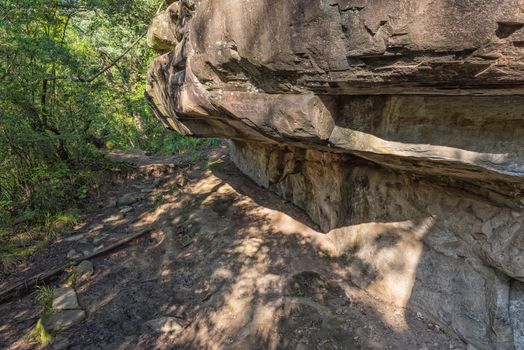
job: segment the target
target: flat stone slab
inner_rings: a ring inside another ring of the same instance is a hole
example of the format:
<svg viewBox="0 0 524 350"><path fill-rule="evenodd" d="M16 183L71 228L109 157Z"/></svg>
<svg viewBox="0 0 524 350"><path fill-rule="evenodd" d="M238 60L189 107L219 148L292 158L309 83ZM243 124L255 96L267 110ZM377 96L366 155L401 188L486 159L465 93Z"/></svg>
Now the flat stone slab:
<svg viewBox="0 0 524 350"><path fill-rule="evenodd" d="M52 305L53 309L58 311L63 310L71 310L80 308L78 302L76 293L73 288L59 288L54 290L53 297L53 301Z"/></svg>
<svg viewBox="0 0 524 350"><path fill-rule="evenodd" d="M64 330L83 320L86 316L85 311L78 309L73 310L64 310L54 313L47 317L44 321L44 326L46 330L51 331L59 331Z"/></svg>

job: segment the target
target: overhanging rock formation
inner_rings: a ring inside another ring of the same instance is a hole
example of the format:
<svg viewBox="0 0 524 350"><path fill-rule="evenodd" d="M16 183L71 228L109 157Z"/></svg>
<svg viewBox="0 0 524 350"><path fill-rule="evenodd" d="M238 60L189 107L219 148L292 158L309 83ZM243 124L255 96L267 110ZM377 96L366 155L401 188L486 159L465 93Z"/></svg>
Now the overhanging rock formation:
<svg viewBox="0 0 524 350"><path fill-rule="evenodd" d="M184 135L232 139L232 157L240 169L253 180L304 209L337 245L336 257L346 266L348 279L381 299L422 311L436 322L479 349L524 349L524 0L407 0L389 1L367 0L186 0L173 3L154 19L148 37L149 44L162 54L150 66L146 96L157 117L168 127Z"/></svg>

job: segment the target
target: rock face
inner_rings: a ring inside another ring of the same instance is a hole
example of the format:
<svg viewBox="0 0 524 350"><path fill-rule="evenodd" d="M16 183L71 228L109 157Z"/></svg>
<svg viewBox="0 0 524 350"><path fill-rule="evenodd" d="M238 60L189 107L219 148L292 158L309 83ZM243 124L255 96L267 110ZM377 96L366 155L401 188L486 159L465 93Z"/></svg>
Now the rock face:
<svg viewBox="0 0 524 350"><path fill-rule="evenodd" d="M150 64L146 98L163 125L185 135L230 138L232 159L248 177L304 209L337 245L337 257L353 282L379 298L422 311L435 322L479 349L524 349L524 111L524 0L421 1L321 0L274 1L270 0L187 0L176 2L155 18L148 37L150 43L161 55Z"/></svg>

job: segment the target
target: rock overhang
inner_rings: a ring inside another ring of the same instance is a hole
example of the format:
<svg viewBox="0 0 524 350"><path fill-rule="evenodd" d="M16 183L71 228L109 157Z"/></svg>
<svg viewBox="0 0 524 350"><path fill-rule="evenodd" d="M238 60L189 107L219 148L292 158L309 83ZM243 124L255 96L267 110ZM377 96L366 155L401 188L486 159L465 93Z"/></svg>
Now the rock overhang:
<svg viewBox="0 0 524 350"><path fill-rule="evenodd" d="M424 173L436 167L440 176L447 167L450 175L466 179L478 179L481 171L489 181L507 182L511 186L503 191L512 194L521 191L524 120L524 78L521 60L524 50L520 43L524 38L522 5L520 1L423 2L408 0L395 2L339 1L258 2L221 0L173 3L165 13L157 16L148 34L158 42L149 42L162 53L166 42L171 42L175 49L152 62L149 75L148 98L165 125L181 133L205 137L219 137L285 144L357 155L388 166L398 166Z"/></svg>
<svg viewBox="0 0 524 350"><path fill-rule="evenodd" d="M524 280L523 251L517 242L524 239L522 216L524 201L524 5L521 0L426 1L406 0L391 2L367 0L272 1L268 0L186 0L173 3L164 14L157 16L149 33L150 42L162 55L150 64L146 97L156 115L165 126L185 135L233 139L232 157L241 170L261 185L270 189L301 207L344 248L349 237L360 237L361 220L398 222L379 229L402 232L407 218L413 224L412 239L422 241L431 251L448 256L463 256L483 277L459 283L475 283L501 277L491 296L509 290L507 280ZM434 318L471 342L474 327L480 348L501 347L516 341L489 334L488 327L501 327L506 332L512 326L453 321L448 308ZM437 223L419 238L414 223L430 218ZM427 262L423 255L419 264L428 269L421 278L429 279L435 260L450 264L440 256ZM426 304L424 286L413 288L413 304ZM477 310L476 318L490 317L501 310L488 308L489 317ZM471 246L451 249L456 239ZM498 215L478 215L480 206ZM381 206L373 202L391 203L397 214L385 204ZM442 242L452 231L455 238ZM435 300L446 302L444 294ZM380 261L382 252L374 256ZM458 195L460 204L453 202Z"/></svg>

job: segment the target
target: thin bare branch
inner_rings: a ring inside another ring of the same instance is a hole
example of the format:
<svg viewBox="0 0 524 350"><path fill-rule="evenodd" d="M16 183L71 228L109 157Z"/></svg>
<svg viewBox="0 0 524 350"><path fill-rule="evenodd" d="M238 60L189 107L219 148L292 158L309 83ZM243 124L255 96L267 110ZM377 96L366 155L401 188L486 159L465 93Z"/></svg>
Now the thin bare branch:
<svg viewBox="0 0 524 350"><path fill-rule="evenodd" d="M65 76L53 76L45 77L44 80L69 80L77 82L85 83L89 83L95 80L101 75L111 68L116 64L128 53L146 36L147 32L145 32L139 37L125 50L116 58L111 62L105 66L99 71L90 77L88 78Z"/></svg>

